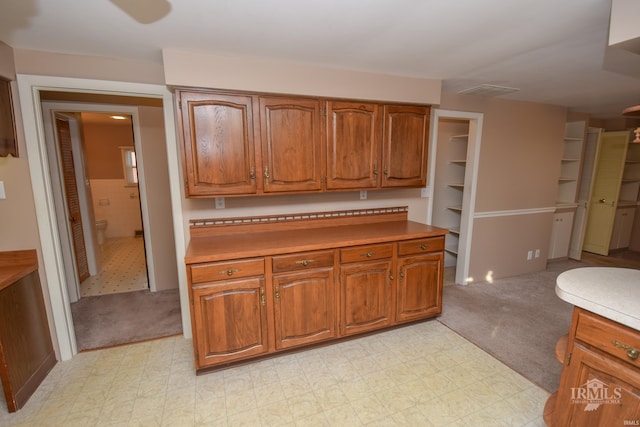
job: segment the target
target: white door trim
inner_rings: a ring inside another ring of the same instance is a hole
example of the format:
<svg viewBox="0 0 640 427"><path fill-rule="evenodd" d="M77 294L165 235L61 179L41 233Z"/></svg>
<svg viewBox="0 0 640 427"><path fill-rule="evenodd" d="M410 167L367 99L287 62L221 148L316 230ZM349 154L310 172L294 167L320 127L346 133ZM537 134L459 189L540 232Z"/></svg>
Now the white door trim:
<svg viewBox="0 0 640 427"><path fill-rule="evenodd" d="M469 120L469 132L467 152L462 209L455 280L456 284L468 284L470 257L477 186L477 179L483 122L483 113L478 113L449 110L433 109L431 116L431 137L429 187L434 188L436 173L436 159L438 135L438 124L440 119L452 119ZM428 206L428 223L431 223L433 207L433 197L429 197Z"/></svg>
<svg viewBox="0 0 640 427"><path fill-rule="evenodd" d="M183 329L185 338L191 338L191 330L186 278L186 268L183 262L186 248L183 224L178 147L176 139L175 119L172 94L165 86L135 83L17 74L17 80L19 97L26 143L26 147L43 258L44 271L40 273L48 288L54 326L54 341L57 341L60 360L70 360L77 352L68 292L65 283L64 266L58 230L46 149L40 94L41 90L108 94L126 96L138 96L163 99L163 104L173 220Z"/></svg>

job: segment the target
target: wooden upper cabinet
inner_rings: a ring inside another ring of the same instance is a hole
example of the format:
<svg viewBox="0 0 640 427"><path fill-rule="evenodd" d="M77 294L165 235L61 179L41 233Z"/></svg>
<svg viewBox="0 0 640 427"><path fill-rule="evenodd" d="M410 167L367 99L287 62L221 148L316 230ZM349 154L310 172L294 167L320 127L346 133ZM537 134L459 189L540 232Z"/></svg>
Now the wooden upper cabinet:
<svg viewBox="0 0 640 427"><path fill-rule="evenodd" d="M429 106L415 106L385 105L384 110L383 168L382 187L417 187L426 185L430 110Z"/></svg>
<svg viewBox="0 0 640 427"><path fill-rule="evenodd" d="M221 195L255 194L257 190L253 125L252 96L230 95L202 92L179 92L184 149L184 163L187 182L186 188L187 196L194 197L203 197Z"/></svg>
<svg viewBox="0 0 640 427"><path fill-rule="evenodd" d="M187 197L218 197L374 189L400 187L422 187L426 185L430 106L412 106L311 97L283 96L197 90L184 88L177 91L184 159L185 193Z"/></svg>
<svg viewBox="0 0 640 427"><path fill-rule="evenodd" d="M307 191L322 191L323 164L322 157L322 130L320 110L320 100L308 98L259 97L260 117L260 126L263 184L264 193Z"/></svg>
<svg viewBox="0 0 640 427"><path fill-rule="evenodd" d="M357 189L376 188L379 184L379 179L382 127L381 108L378 104L334 101L327 101L326 105L327 117L327 143L326 147L327 167L327 189Z"/></svg>

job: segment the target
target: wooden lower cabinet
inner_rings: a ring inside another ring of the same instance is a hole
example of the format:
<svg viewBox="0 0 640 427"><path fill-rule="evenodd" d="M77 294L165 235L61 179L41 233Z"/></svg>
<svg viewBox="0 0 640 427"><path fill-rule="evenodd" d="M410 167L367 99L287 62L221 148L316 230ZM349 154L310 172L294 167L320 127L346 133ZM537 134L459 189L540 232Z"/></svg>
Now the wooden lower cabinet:
<svg viewBox="0 0 640 427"><path fill-rule="evenodd" d="M397 305L396 321L408 321L441 313L442 299L441 288L433 284L441 282L443 258L441 254L416 256L399 259L398 266Z"/></svg>
<svg viewBox="0 0 640 427"><path fill-rule="evenodd" d="M565 395L568 401L556 401L557 418L553 425L564 426L599 426L622 425L624 420L637 421L640 416L640 372L636 369L603 356L580 345L576 345L572 352L571 363L566 379L567 389L570 384L570 393Z"/></svg>
<svg viewBox="0 0 640 427"><path fill-rule="evenodd" d="M392 238L386 242L379 238L375 243L346 246L336 236L327 246L316 245L316 250L296 252L274 242L283 235L270 233L240 237L233 235L228 239L191 240L191 262L187 262L196 368L198 372L266 355L385 328L401 323L434 317L441 312L444 238L445 230L419 225L437 236L419 239L395 240L407 227L400 222L386 225L374 224L354 227L302 230L284 233L293 241L305 242L303 246L309 247L314 240L327 239L325 235L348 236L350 243L366 240L371 233L380 233L380 227L386 227ZM217 258L208 258L206 250L221 251ZM247 246L251 247L251 257L240 258ZM229 253L234 253L235 259L222 259ZM233 252L232 244L240 248Z"/></svg>
<svg viewBox="0 0 640 427"><path fill-rule="evenodd" d="M440 314L442 309L442 289L444 262L444 256L443 252L444 238L431 238L403 242L399 243L399 255L407 255L398 258L396 318L397 322L409 321Z"/></svg>
<svg viewBox="0 0 640 427"><path fill-rule="evenodd" d="M624 425L625 421L629 423L640 421L640 334L635 330L580 308L575 308L565 353L560 356L564 366L558 391L550 396L545 407L544 419L548 426L605 426Z"/></svg>
<svg viewBox="0 0 640 427"><path fill-rule="evenodd" d="M276 349L284 349L329 339L336 337L335 300L334 273L332 268L277 275L273 277L275 333L275 343Z"/></svg>
<svg viewBox="0 0 640 427"><path fill-rule="evenodd" d="M211 284L195 286L192 290L193 297L192 318L194 325L194 343L196 347L196 358L198 366L202 367L263 354L268 351L268 340L267 313L265 301L265 282L263 277L255 278L241 279Z"/></svg>

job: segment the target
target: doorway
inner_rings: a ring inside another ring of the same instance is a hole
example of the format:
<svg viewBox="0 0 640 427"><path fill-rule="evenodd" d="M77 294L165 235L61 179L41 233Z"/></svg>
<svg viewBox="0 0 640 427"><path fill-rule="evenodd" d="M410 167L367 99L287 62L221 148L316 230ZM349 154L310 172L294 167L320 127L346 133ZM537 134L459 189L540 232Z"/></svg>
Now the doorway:
<svg viewBox="0 0 640 427"><path fill-rule="evenodd" d="M65 257L65 272L78 351L87 350L149 339L181 333L180 304L175 270L173 283L148 281L146 255L154 252L145 250L151 243L143 230L159 235L162 231L153 229L143 220L141 206L152 200L154 185L145 185L145 192L139 187L146 182L145 175L138 176L138 170L143 171L141 150L145 145L145 132L139 133L137 142L133 131L134 113L124 113L116 106L42 102L48 155L60 237ZM156 249L155 253L171 252L175 245L171 244ZM169 215L162 224L164 228L172 221ZM162 159L155 158L156 163L162 163ZM107 113L101 111L115 109Z"/></svg>
<svg viewBox="0 0 640 427"><path fill-rule="evenodd" d="M473 281L469 274L477 179L477 175L483 120L483 114L477 113L434 109L432 113L430 165L431 173L429 179L431 192L428 223L450 230L445 241L445 283L452 283L464 285Z"/></svg>

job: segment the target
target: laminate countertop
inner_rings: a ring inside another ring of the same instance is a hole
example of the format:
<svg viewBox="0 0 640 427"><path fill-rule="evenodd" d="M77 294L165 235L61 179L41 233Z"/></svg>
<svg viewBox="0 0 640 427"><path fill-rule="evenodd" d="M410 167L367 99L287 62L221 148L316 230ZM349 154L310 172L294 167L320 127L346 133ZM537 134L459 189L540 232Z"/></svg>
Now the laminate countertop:
<svg viewBox="0 0 640 427"><path fill-rule="evenodd" d="M38 268L37 256L35 250L23 250L17 251L0 252L0 290L2 290L16 282L34 271Z"/></svg>
<svg viewBox="0 0 640 427"><path fill-rule="evenodd" d="M640 331L640 270L624 268L604 267L585 267L565 271L557 277L555 292L562 300L589 311L634 329Z"/></svg>

